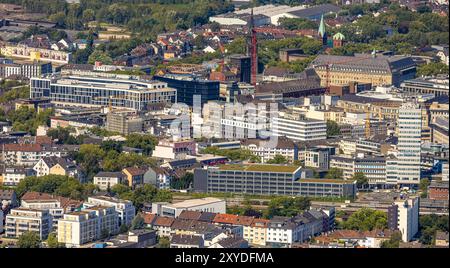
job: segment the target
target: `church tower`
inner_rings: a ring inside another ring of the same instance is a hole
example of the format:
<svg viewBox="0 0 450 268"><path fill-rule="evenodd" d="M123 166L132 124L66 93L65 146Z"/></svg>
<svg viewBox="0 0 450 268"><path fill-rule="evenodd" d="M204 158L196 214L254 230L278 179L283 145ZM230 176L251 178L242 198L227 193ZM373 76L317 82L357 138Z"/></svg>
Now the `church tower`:
<svg viewBox="0 0 450 268"><path fill-rule="evenodd" d="M325 27L324 18L322 13L320 24L319 26L318 33L319 36L322 40L322 44L325 46L327 46L327 35Z"/></svg>

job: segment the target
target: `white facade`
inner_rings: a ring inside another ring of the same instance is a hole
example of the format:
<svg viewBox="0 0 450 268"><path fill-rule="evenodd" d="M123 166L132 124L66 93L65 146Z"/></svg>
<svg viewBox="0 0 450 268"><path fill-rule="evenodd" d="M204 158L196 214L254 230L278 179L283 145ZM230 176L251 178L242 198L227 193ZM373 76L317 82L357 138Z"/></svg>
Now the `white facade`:
<svg viewBox="0 0 450 268"><path fill-rule="evenodd" d="M398 173L397 184L407 184L418 185L420 182L421 174L420 166L421 168L421 143L422 121L422 111L417 104L409 103L405 103L399 108L398 123L398 154L397 169Z"/></svg>
<svg viewBox="0 0 450 268"><path fill-rule="evenodd" d="M398 228L402 234L402 239L405 243L411 241L413 237L417 234L419 226L419 198L414 199L410 199L396 202L395 203L398 207Z"/></svg>
<svg viewBox="0 0 450 268"><path fill-rule="evenodd" d="M26 168L5 168L5 169L2 175L3 175L3 185L8 186L16 186L24 179L28 176L30 176L34 175L34 174L33 170Z"/></svg>
<svg viewBox="0 0 450 268"><path fill-rule="evenodd" d="M317 120L296 119L292 119L281 117L274 117L272 123L271 129L274 136L284 136L295 141L310 141L321 140L326 139L327 135L326 134L327 127L325 121Z"/></svg>
<svg viewBox="0 0 450 268"><path fill-rule="evenodd" d="M100 190L104 190L103 191L108 189L108 186L111 187L115 186L114 185L122 183L122 177L124 176L108 175L109 174L101 175L97 174L97 175L93 177L93 184L98 186Z"/></svg>
<svg viewBox="0 0 450 268"><path fill-rule="evenodd" d="M111 234L116 234L118 231L118 217L117 213L113 207L91 207L93 208L86 209L80 212L74 212L64 215L63 219L58 221L58 243L64 243L66 247L79 247L84 244L100 239L103 230L105 230Z"/></svg>
<svg viewBox="0 0 450 268"><path fill-rule="evenodd" d="M64 213L64 208L61 207L61 202L55 199L56 200L34 200L28 201L22 200L21 203L21 207L28 209L41 210L48 210L50 214L52 217L52 224L56 229L58 220L62 218Z"/></svg>
<svg viewBox="0 0 450 268"><path fill-rule="evenodd" d="M114 207L116 212L118 213L119 219L119 226L123 224L130 225L132 221L136 214L136 210L131 201L126 200L122 200L115 198L104 196L97 197L89 197L88 202L83 205L87 207L92 206L101 206Z"/></svg>
<svg viewBox="0 0 450 268"><path fill-rule="evenodd" d="M10 213L6 216L5 225L5 236L13 238L16 237L20 237L23 233L31 231L32 232L36 232L39 236L41 240L46 239L52 228L52 217L48 210L37 210L22 208L18 208L16 209L12 209Z"/></svg>
<svg viewBox="0 0 450 268"><path fill-rule="evenodd" d="M178 217L182 211L186 210L195 211L207 212L220 213L226 213L226 201L221 199L208 197L207 198L187 200L185 201L173 204L165 203L152 203L152 214L157 214L155 215L161 216Z"/></svg>
<svg viewBox="0 0 450 268"><path fill-rule="evenodd" d="M276 155L280 155L284 157L290 162L292 162L297 159L297 150L294 148L281 148L266 146L261 146L257 144L250 144L246 145L242 145L241 148L247 150L251 151L253 155L259 156L261 160L261 163L265 163L269 160L273 159Z"/></svg>

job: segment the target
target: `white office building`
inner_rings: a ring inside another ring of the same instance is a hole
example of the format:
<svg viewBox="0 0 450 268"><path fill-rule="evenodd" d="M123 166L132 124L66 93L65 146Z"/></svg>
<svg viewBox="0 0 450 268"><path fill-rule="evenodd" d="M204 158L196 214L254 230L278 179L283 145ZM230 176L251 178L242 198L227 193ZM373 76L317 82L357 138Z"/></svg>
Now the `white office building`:
<svg viewBox="0 0 450 268"><path fill-rule="evenodd" d="M442 168L442 181L449 181L449 163L443 163Z"/></svg>
<svg viewBox="0 0 450 268"><path fill-rule="evenodd" d="M159 216L178 217L182 211L186 210L195 211L205 212L220 213L226 213L226 201L221 199L208 197L207 198L195 199L188 200L181 202L172 204L165 202L158 202L152 204L152 214L155 214Z"/></svg>
<svg viewBox="0 0 450 268"><path fill-rule="evenodd" d="M271 128L273 135L278 136L284 136L295 141L310 141L323 140L327 138L326 132L327 128L326 126L326 122L321 120L305 119L298 117L290 117L284 116L282 117L274 117L273 119Z"/></svg>
<svg viewBox="0 0 450 268"><path fill-rule="evenodd" d="M98 196L96 197L89 197L87 203L83 203L85 207L99 206L114 207L119 217L119 223L118 221L119 226L123 224L130 225L132 221L136 214L136 210L131 201L126 200L122 200L117 198L105 196Z"/></svg>
<svg viewBox="0 0 450 268"><path fill-rule="evenodd" d="M398 143L397 147L398 151L397 162L397 184L406 185L417 185L420 183L421 173L421 142L422 120L422 111L416 103L404 103L400 108L398 112Z"/></svg>

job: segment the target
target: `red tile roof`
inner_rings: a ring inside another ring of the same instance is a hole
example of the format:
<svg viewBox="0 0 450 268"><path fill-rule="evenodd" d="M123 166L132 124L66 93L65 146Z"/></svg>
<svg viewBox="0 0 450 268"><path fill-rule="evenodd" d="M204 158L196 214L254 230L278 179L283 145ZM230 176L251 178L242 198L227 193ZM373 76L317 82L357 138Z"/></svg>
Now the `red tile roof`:
<svg viewBox="0 0 450 268"><path fill-rule="evenodd" d="M154 225L157 226L169 227L173 224L174 220L174 218L167 217L157 216L156 220L154 221Z"/></svg>
<svg viewBox="0 0 450 268"><path fill-rule="evenodd" d="M3 148L4 151L10 151L31 152L38 152L42 151L42 146L39 144L5 144Z"/></svg>
<svg viewBox="0 0 450 268"><path fill-rule="evenodd" d="M65 209L72 207L74 208L79 207L83 204L83 201L76 200L59 196L47 194L48 193L31 192L27 192L22 196L21 200L28 201L49 201L56 200L60 202L61 203L61 207Z"/></svg>
<svg viewBox="0 0 450 268"><path fill-rule="evenodd" d="M214 223L229 224L235 224L236 220L238 216L237 215L227 214L217 214L214 219L213 221Z"/></svg>
<svg viewBox="0 0 450 268"><path fill-rule="evenodd" d="M150 225L154 224L155 220L156 220L157 216L156 214L144 213L143 215L142 213L143 220L144 218L144 223L146 224L150 224Z"/></svg>
<svg viewBox="0 0 450 268"><path fill-rule="evenodd" d="M124 171L126 171L132 175L132 176L136 176L143 175L145 174L146 170L134 167L127 167L129 168L124 168Z"/></svg>
<svg viewBox="0 0 450 268"><path fill-rule="evenodd" d="M246 216L238 216L236 219L236 220L234 224L236 225L249 226L253 223L254 219L254 217Z"/></svg>

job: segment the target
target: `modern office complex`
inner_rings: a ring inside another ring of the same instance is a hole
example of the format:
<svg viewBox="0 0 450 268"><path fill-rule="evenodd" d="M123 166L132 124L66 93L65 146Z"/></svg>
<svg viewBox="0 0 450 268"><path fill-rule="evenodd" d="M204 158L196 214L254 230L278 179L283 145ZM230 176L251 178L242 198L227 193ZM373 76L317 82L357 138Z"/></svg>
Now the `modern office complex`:
<svg viewBox="0 0 450 268"><path fill-rule="evenodd" d="M295 141L309 141L322 140L326 139L326 123L325 121L302 118L275 117L274 117L272 123L271 127L272 133L276 136L284 136Z"/></svg>
<svg viewBox="0 0 450 268"><path fill-rule="evenodd" d="M138 132L142 132L144 127L144 120L137 114L133 112L126 110L120 111L112 111L107 114L106 121L106 128L108 131L120 133L122 135L128 135L132 133Z"/></svg>
<svg viewBox="0 0 450 268"><path fill-rule="evenodd" d="M59 105L67 106L100 107L98 106L126 108L139 111L148 109L152 104L159 103L171 103L176 101L176 90L167 86L165 82L117 78L86 77L72 76L47 76L42 78L32 78L30 84L31 88L30 95L31 98L50 98L52 102Z"/></svg>
<svg viewBox="0 0 450 268"><path fill-rule="evenodd" d="M270 165L224 165L216 167L210 167L206 169L196 169L194 172L194 191L212 193L216 192L241 193L264 195L310 196L317 196L354 197L356 189L355 182L344 180L308 179L312 177L312 171L296 166Z"/></svg>
<svg viewBox="0 0 450 268"><path fill-rule="evenodd" d="M168 74L164 76L155 76L155 79L163 82L168 84L169 87L176 89L177 93L177 102L184 103L192 107L194 103L194 95L201 95L201 104L203 104L210 100L219 100L220 82L216 81L211 81L199 79L194 76L190 75L180 75Z"/></svg>
<svg viewBox="0 0 450 268"><path fill-rule="evenodd" d="M406 80L401 83L400 88L405 92L420 94L433 94L436 96L446 95L447 97L449 94L449 82L448 77L437 78L435 77L429 77L427 78L418 78L414 79Z"/></svg>
<svg viewBox="0 0 450 268"><path fill-rule="evenodd" d="M421 141L422 111L417 104L411 103L405 103L399 108L398 125L398 143L397 147L398 151L397 160L397 184L413 185L417 185L420 183L421 173Z"/></svg>

